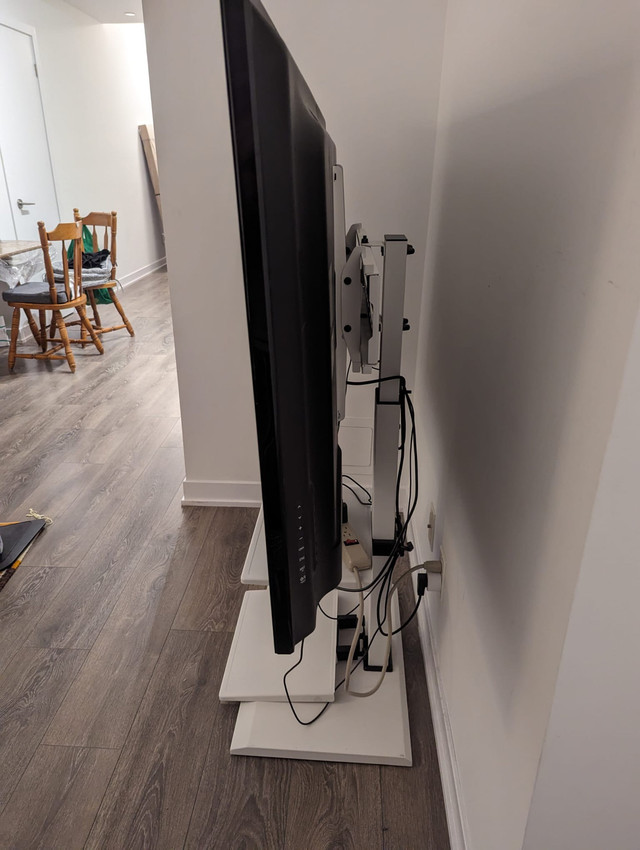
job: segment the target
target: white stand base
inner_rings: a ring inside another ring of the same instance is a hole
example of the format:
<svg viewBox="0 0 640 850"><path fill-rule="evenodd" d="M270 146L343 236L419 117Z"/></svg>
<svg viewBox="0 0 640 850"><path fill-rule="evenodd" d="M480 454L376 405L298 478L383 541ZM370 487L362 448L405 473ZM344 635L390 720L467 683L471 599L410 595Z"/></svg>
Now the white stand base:
<svg viewBox="0 0 640 850"><path fill-rule="evenodd" d="M336 692L335 700L312 726L302 726L296 721L287 703L263 702L247 702L240 705L231 746L231 754L269 757L407 766L412 763L401 634L393 637L393 672L388 672L379 690L372 697L360 698L345 693L343 686ZM369 690L377 680L379 673L363 671L361 667L354 672L351 682L354 690ZM314 717L320 709L319 705L296 704L296 710L303 721ZM399 623L397 603L394 598L394 621Z"/></svg>
<svg viewBox="0 0 640 850"><path fill-rule="evenodd" d="M318 700L331 703L320 719L310 726L302 726L296 721L286 700L282 680L285 671L294 664L299 655L277 656L272 651L270 610L268 590L246 591L220 692L222 702L239 701L240 705L231 746L231 754L270 757L408 766L412 764L401 633L392 639L393 671L388 672L379 690L371 697L361 698L346 694L342 685L334 694L334 685L343 679L345 665L335 663L336 623L318 614L316 631L306 639L303 664L288 679L289 689L298 714L303 721L314 717L322 707ZM241 583L267 587L268 577L262 510L255 527L242 574ZM370 508L360 504L348 493L349 521L367 551L371 548ZM321 604L327 614L346 613L358 603L358 594L337 591L327 595ZM365 671L361 664L354 672L350 682L354 691L368 691L378 680L380 672ZM379 634L374 641L371 656L382 654L385 639ZM342 587L356 587L356 580L345 567ZM394 627L400 623L397 596L391 601ZM361 573L362 584L367 585L372 579L372 570ZM306 666L313 652L317 656L313 665Z"/></svg>

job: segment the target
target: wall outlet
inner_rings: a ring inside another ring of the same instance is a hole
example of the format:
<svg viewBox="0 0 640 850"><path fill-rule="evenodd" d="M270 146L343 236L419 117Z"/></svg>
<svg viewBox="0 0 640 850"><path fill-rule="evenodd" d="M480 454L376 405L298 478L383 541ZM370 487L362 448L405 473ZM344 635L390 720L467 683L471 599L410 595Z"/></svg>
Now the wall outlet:
<svg viewBox="0 0 640 850"><path fill-rule="evenodd" d="M433 551L434 547L435 535L435 529L436 517L435 508L432 502L430 509L430 512L428 524L428 539L431 550Z"/></svg>

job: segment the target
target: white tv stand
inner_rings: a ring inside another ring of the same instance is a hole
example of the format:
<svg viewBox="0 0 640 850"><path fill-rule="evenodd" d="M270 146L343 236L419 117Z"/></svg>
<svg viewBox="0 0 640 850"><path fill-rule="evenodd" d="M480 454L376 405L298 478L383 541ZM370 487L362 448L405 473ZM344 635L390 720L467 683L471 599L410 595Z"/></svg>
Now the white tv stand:
<svg viewBox="0 0 640 850"><path fill-rule="evenodd" d="M305 640L303 661L287 678L291 698L302 721L315 717L325 703L331 704L318 720L308 727L297 722L286 699L282 676L297 661L297 654L282 656L273 652L266 552L262 511L256 524L243 571L242 582L255 588L245 593L220 692L221 701L240 703L231 749L231 754L411 766L411 751L401 632L392 637L392 669L388 670L380 688L371 697L361 698L334 686L343 679L345 663L336 661L337 623L318 611L316 631ZM363 585L368 586L383 568L395 533L395 503L400 415L400 381L402 340L406 258L412 250L404 236L386 236L380 246L385 260L382 292L370 246L359 225L353 225L345 237L344 199L342 169L334 166L335 266L338 270L336 300L339 344L336 358L338 373L346 376L346 354L350 355L353 372L370 372L372 363L379 363L379 370L371 380L387 379L377 385L375 412L372 508L361 504L348 493L349 522L366 551L372 554L372 569L360 573ZM335 589L322 600L321 606L330 617L347 613L358 604L358 594ZM360 664L350 679L355 691L369 691L381 674ZM382 666L386 641L379 633L369 647L368 664ZM377 587L365 602L365 621L370 641L379 592ZM374 307L371 323L362 314L362 286L357 286L363 272ZM396 593L390 605L394 629L401 623ZM344 417L345 382L338 390L337 405L340 419ZM356 587L354 575L344 568L341 587Z"/></svg>

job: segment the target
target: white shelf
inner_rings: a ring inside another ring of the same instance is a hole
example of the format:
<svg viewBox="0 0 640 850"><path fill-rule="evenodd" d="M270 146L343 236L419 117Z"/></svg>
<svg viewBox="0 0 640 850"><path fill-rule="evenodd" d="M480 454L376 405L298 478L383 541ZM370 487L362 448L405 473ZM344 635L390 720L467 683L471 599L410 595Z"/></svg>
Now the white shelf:
<svg viewBox="0 0 640 850"><path fill-rule="evenodd" d="M258 587L268 587L268 570L263 510L261 506L245 560L241 576L241 583ZM348 507L350 525L359 538L366 552L371 552L371 506L362 506L349 490L345 489L343 493L343 498ZM344 569L342 586L356 586L355 580L350 570ZM371 571L361 573L363 584L367 584L371 579Z"/></svg>
<svg viewBox="0 0 640 850"><path fill-rule="evenodd" d="M259 513L247 553L241 576L241 583L261 587L268 587L268 572L263 509L261 505Z"/></svg>
<svg viewBox="0 0 640 850"><path fill-rule="evenodd" d="M283 674L297 661L299 648L291 655L276 655L273 649L270 599L268 590L246 590L244 596L218 698L223 702L241 702L250 700L271 701L286 701L283 684ZM303 662L288 678L287 682L292 699L304 702L325 702L334 700L337 623L318 612L316 630L305 640ZM336 618L338 594L334 591L323 598L322 605L327 614Z"/></svg>

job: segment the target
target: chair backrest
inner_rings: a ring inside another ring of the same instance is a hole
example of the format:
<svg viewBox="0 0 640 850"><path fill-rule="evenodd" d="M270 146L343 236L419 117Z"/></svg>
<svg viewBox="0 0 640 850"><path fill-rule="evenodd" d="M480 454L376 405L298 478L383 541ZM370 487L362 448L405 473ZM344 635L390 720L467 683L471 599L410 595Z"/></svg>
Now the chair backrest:
<svg viewBox="0 0 640 850"><path fill-rule="evenodd" d="M81 216L78 208L74 208L74 220L92 229L93 249L94 252L104 249L110 250L110 257L112 265L111 272L111 279L116 280L117 250L117 213L113 211L109 213L99 212L92 212L87 215ZM99 236L102 235L102 248L99 243ZM100 233L100 228L104 228L103 233Z"/></svg>
<svg viewBox="0 0 640 850"><path fill-rule="evenodd" d="M69 223L60 223L53 231L47 231L44 222L39 221L38 227L44 258L45 270L52 303L58 303L57 290L49 247L51 242L61 241L63 276L64 274L64 286L68 301L72 300L82 295L82 224L76 221ZM72 282L70 278L67 252L67 242L73 242L74 272Z"/></svg>

